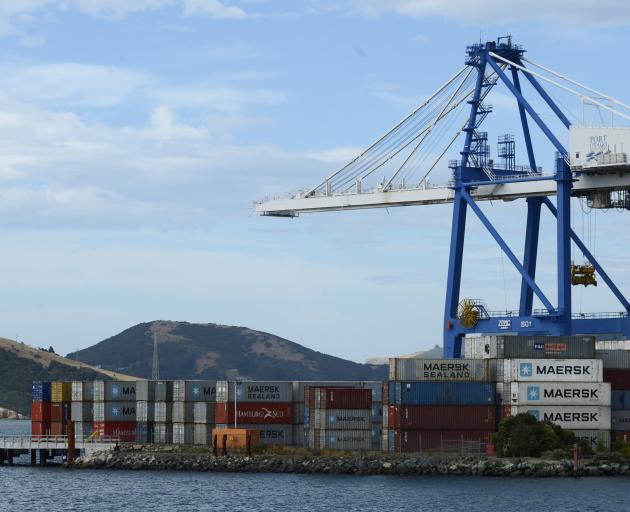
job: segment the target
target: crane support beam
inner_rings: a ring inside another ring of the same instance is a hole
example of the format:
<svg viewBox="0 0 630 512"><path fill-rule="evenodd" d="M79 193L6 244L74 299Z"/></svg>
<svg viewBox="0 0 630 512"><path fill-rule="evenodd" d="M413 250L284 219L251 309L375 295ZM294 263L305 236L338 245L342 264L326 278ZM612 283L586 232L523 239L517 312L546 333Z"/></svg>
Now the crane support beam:
<svg viewBox="0 0 630 512"><path fill-rule="evenodd" d="M539 197L532 197L527 199L527 205L528 209L527 216L525 244L523 266L526 271L531 277L535 279L536 271L541 209L543 198ZM531 315L533 306L533 290L524 278L522 278L519 311L522 316Z"/></svg>

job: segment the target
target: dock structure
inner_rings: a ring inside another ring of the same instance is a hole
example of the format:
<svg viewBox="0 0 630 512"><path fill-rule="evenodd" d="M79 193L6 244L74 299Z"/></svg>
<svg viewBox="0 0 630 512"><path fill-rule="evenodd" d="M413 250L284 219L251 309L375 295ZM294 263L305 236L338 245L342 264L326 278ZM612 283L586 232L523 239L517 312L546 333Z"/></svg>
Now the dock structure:
<svg viewBox="0 0 630 512"><path fill-rule="evenodd" d="M73 451L68 436L7 436L0 438L0 466L6 465L13 466L15 458L24 455L30 455L30 462L32 466L38 464L42 466L60 456L70 460L77 456L97 452L114 450L120 442L117 438L103 438L95 440L85 439L75 439Z"/></svg>

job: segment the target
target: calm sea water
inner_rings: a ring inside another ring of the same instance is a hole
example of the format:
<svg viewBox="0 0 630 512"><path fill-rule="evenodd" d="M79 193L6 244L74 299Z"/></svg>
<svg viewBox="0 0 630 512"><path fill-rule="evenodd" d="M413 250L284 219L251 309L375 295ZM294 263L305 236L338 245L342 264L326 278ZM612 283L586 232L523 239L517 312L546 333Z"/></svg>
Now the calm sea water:
<svg viewBox="0 0 630 512"><path fill-rule="evenodd" d="M201 511L323 511L364 512L369 511L464 512L619 512L630 510L630 480L621 478L549 479L509 479L454 477L365 477L343 476L156 472L91 470L66 470L59 468L4 467L0 467L0 511L128 511L149 510L158 512ZM30 429L28 422L0 421L0 435L25 433Z"/></svg>

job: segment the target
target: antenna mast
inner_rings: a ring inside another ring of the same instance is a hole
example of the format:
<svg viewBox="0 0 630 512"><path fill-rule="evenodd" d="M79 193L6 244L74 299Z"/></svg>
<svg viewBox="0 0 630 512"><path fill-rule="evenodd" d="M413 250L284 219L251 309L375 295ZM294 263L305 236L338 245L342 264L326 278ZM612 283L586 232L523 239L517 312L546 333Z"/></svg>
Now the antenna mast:
<svg viewBox="0 0 630 512"><path fill-rule="evenodd" d="M160 379L159 374L159 360L158 353L157 334L155 331L153 334L153 348L152 371L152 380L156 381Z"/></svg>

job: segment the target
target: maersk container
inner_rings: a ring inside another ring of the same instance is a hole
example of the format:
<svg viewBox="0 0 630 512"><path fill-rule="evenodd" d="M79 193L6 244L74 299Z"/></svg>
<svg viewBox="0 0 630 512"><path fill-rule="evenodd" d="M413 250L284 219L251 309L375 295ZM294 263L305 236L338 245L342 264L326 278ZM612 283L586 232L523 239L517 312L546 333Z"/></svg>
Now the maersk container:
<svg viewBox="0 0 630 512"><path fill-rule="evenodd" d="M51 382L34 381L32 385L32 401L43 402L51 402Z"/></svg>
<svg viewBox="0 0 630 512"><path fill-rule="evenodd" d="M609 450L611 446L611 436L609 430L572 430L575 436L576 442L584 440L595 450L601 446Z"/></svg>
<svg viewBox="0 0 630 512"><path fill-rule="evenodd" d="M292 401L293 391L293 382L287 381L248 381L238 382L218 381L216 386L217 390L216 402L225 402L234 400L234 389L236 386L236 394L237 402L255 402L259 403L270 402L280 402L284 403Z"/></svg>
<svg viewBox="0 0 630 512"><path fill-rule="evenodd" d="M108 381L96 380L93 384L93 393L95 402L110 401L136 401L136 381Z"/></svg>
<svg viewBox="0 0 630 512"><path fill-rule="evenodd" d="M401 405L495 405L495 387L493 383L484 382L390 382L390 391L389 404Z"/></svg>
<svg viewBox="0 0 630 512"><path fill-rule="evenodd" d="M74 401L70 403L71 409L71 417L72 421L77 422L91 422L94 420L93 413L93 402L74 402Z"/></svg>
<svg viewBox="0 0 630 512"><path fill-rule="evenodd" d="M480 336L465 338L463 342L464 357L474 359L487 358L492 359L515 358L549 358L560 359L564 358L581 359L595 359L595 336L524 336L496 335L494 336Z"/></svg>
<svg viewBox="0 0 630 512"><path fill-rule="evenodd" d="M216 381L187 381L179 380L173 382L173 402L180 402L186 401L190 402L197 401L204 402L216 402Z"/></svg>
<svg viewBox="0 0 630 512"><path fill-rule="evenodd" d="M155 393L156 381L141 380L136 382L136 400L140 402L141 401L155 401Z"/></svg>
<svg viewBox="0 0 630 512"><path fill-rule="evenodd" d="M154 389L155 399L156 402L173 402L173 381L155 381Z"/></svg>
<svg viewBox="0 0 630 512"><path fill-rule="evenodd" d="M516 415L522 413L527 413L533 415L537 420L544 421L548 421L566 429L573 430L610 430L611 426L611 407L603 406L552 406L520 405L511 407L511 414Z"/></svg>
<svg viewBox="0 0 630 512"><path fill-rule="evenodd" d="M173 417L173 423L193 423L194 417L194 402L173 402L172 409L173 407L172 419Z"/></svg>
<svg viewBox="0 0 630 512"><path fill-rule="evenodd" d="M136 418L138 422L154 422L154 407L152 402L144 401L136 401Z"/></svg>
<svg viewBox="0 0 630 512"><path fill-rule="evenodd" d="M605 368L630 369L630 350L596 350L596 358L601 359Z"/></svg>
<svg viewBox="0 0 630 512"><path fill-rule="evenodd" d="M93 410L94 422L131 422L136 420L136 402L113 402L93 402Z"/></svg>
<svg viewBox="0 0 630 512"><path fill-rule="evenodd" d="M511 390L510 399L511 405L590 405L611 406L611 388L609 383L569 382L513 382L509 385Z"/></svg>
<svg viewBox="0 0 630 512"><path fill-rule="evenodd" d="M65 381L55 381L51 383L51 402L56 403L66 402L70 402L72 397L72 383Z"/></svg>
<svg viewBox="0 0 630 512"><path fill-rule="evenodd" d="M370 389L372 392L372 401L377 402L382 402L382 381L293 381L293 402L296 403L305 402L305 395L308 389L312 387L344 387L362 389Z"/></svg>
<svg viewBox="0 0 630 512"><path fill-rule="evenodd" d="M401 358L389 358L389 381L491 381L495 380L495 370L496 364L494 360L484 359L423 359Z"/></svg>
<svg viewBox="0 0 630 512"><path fill-rule="evenodd" d="M154 412L154 421L162 423L172 423L173 402L156 402L153 404Z"/></svg>
<svg viewBox="0 0 630 512"><path fill-rule="evenodd" d="M238 425L238 428L257 430L260 432L260 443L264 445L269 445L290 446L294 444L293 434L294 430L294 425L267 425L245 424L243 425Z"/></svg>
<svg viewBox="0 0 630 512"><path fill-rule="evenodd" d="M83 422L79 422L75 421L74 426L75 440L87 440L93 433L93 422L91 421Z"/></svg>
<svg viewBox="0 0 630 512"><path fill-rule="evenodd" d="M308 445L310 449L331 450L370 450L372 445L372 436L370 430L337 430L309 429L308 436Z"/></svg>
<svg viewBox="0 0 630 512"><path fill-rule="evenodd" d="M505 382L519 381L530 382L543 382L547 381L562 382L603 382L603 366L601 360L593 359L504 359L499 379Z"/></svg>
<svg viewBox="0 0 630 512"><path fill-rule="evenodd" d="M611 390L625 390L630 389L630 369L620 369L608 368L604 369L603 376L603 381L611 384Z"/></svg>
<svg viewBox="0 0 630 512"><path fill-rule="evenodd" d="M630 431L630 411L626 410L613 410L612 412L611 429L614 431Z"/></svg>
<svg viewBox="0 0 630 512"><path fill-rule="evenodd" d="M194 424L190 423L173 423L173 444L193 444L194 440Z"/></svg>
<svg viewBox="0 0 630 512"><path fill-rule="evenodd" d="M193 422L197 424L215 424L215 415L216 403L202 402L195 402L193 405Z"/></svg>
<svg viewBox="0 0 630 512"><path fill-rule="evenodd" d="M453 406L399 405L395 406L389 405L388 427L407 430L439 430L443 431L452 430L493 430L496 425L496 408L492 406Z"/></svg>
<svg viewBox="0 0 630 512"><path fill-rule="evenodd" d="M612 400L611 407L615 410L630 410L630 390L614 390L611 392Z"/></svg>
<svg viewBox="0 0 630 512"><path fill-rule="evenodd" d="M430 451L446 453L452 452L457 453L468 452L485 453L487 445L491 443L493 431L474 431L470 430L456 431L457 430L443 432L438 431L406 430L390 429L390 450L404 453Z"/></svg>
<svg viewBox="0 0 630 512"><path fill-rule="evenodd" d="M194 424L193 431L193 444L198 445L210 446L210 439L212 426L205 424L200 424L196 423L198 424Z"/></svg>
<svg viewBox="0 0 630 512"><path fill-rule="evenodd" d="M345 430L350 430L371 429L372 425L372 409L314 409L311 411L309 428L322 429Z"/></svg>
<svg viewBox="0 0 630 512"><path fill-rule="evenodd" d="M173 424L171 423L156 422L153 427L154 437L154 443L159 444L171 444L173 441Z"/></svg>

